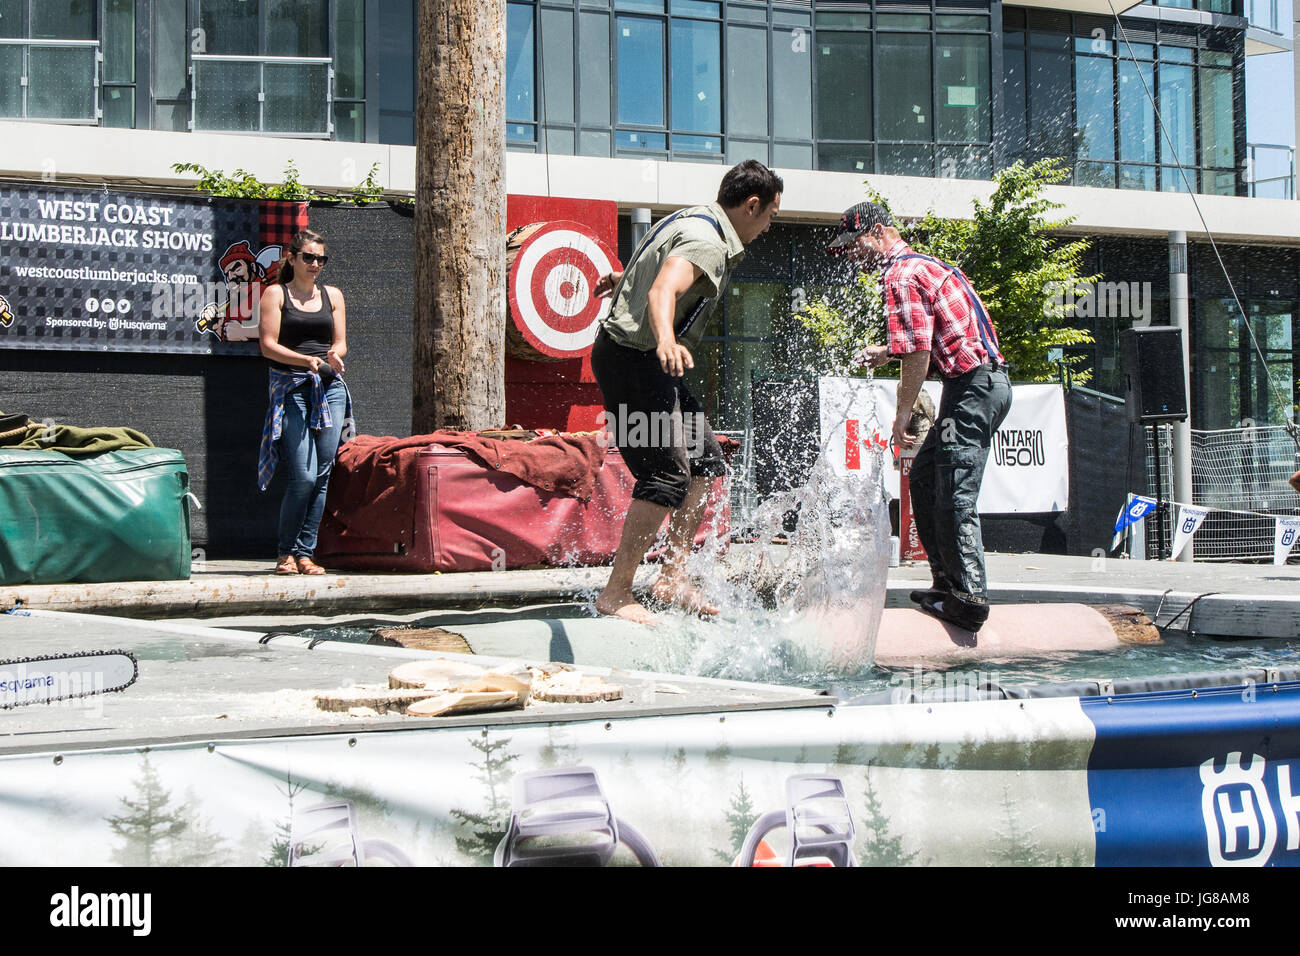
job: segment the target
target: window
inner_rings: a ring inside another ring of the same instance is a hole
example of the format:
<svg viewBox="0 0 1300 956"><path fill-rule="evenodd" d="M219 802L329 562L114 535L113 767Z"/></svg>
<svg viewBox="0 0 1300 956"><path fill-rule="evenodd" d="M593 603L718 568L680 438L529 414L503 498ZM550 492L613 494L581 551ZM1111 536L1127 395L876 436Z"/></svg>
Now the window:
<svg viewBox="0 0 1300 956"><path fill-rule="evenodd" d="M152 97L153 129L184 132L188 127L192 107L188 76L187 53L190 47L190 38L187 26L187 0L154 0L151 9Z"/></svg>
<svg viewBox="0 0 1300 956"><path fill-rule="evenodd" d="M536 140L534 88L535 65L534 67L534 7L526 4L508 3L506 22L507 45L505 71L507 140L532 142Z"/></svg>
<svg viewBox="0 0 1300 956"><path fill-rule="evenodd" d="M1163 191L1187 191L1189 185L1194 192L1197 188L1196 175L1194 88L1194 68L1180 63L1161 62L1158 67L1158 101L1167 139L1163 136L1160 141L1161 160L1163 164L1161 186ZM1174 163L1186 167L1187 181Z"/></svg>
<svg viewBox="0 0 1300 956"><path fill-rule="evenodd" d="M816 37L817 105L817 136L819 140L869 141L873 139L871 37L870 33L846 33L819 30Z"/></svg>
<svg viewBox="0 0 1300 956"><path fill-rule="evenodd" d="M617 47L618 69L618 83L617 94L619 125L665 126L664 95L664 61L663 57L664 27L662 20L640 17L621 16L617 19L618 41Z"/></svg>
<svg viewBox="0 0 1300 956"><path fill-rule="evenodd" d="M274 133L278 135L328 138L333 130L333 59L328 55L327 0L198 0L199 29L194 41L199 52L192 53L192 129L209 131ZM355 66L347 80L356 81ZM345 4L344 25L349 22Z"/></svg>
<svg viewBox="0 0 1300 956"><path fill-rule="evenodd" d="M95 124L99 121L100 46L95 5L88 0L0 0L0 118ZM112 68L118 76L133 73L134 62L122 63L120 55L121 17L114 18ZM109 11L120 10L120 5L109 3ZM121 110L113 116L120 121Z"/></svg>
<svg viewBox="0 0 1300 956"><path fill-rule="evenodd" d="M378 58L378 140L383 143L409 145L415 144L415 108L416 54L414 37L415 21L415 0L380 0L377 50Z"/></svg>
<svg viewBox="0 0 1300 956"><path fill-rule="evenodd" d="M724 153L722 105L722 38L721 5L711 0L675 0L666 8L663 0L616 0L615 37L616 85L614 151L623 154L651 154L682 159L722 160ZM582 95L587 96L585 73Z"/></svg>
<svg viewBox="0 0 1300 956"><path fill-rule="evenodd" d="M335 60L334 111L335 139L348 141L363 141L365 137L365 0L334 0L334 29L336 56Z"/></svg>
<svg viewBox="0 0 1300 956"><path fill-rule="evenodd" d="M877 38L878 69L877 73L879 112L877 123L877 138L881 140L933 141L933 118L932 113L930 37L922 34L878 33Z"/></svg>
<svg viewBox="0 0 1300 956"><path fill-rule="evenodd" d="M1077 93L1075 146L1079 161L1076 167L1075 183L1081 185L1115 188L1116 183L1115 146L1114 62L1111 57L1075 56L1075 81Z"/></svg>
<svg viewBox="0 0 1300 956"><path fill-rule="evenodd" d="M989 87L990 67L988 36L940 34L936 39L937 98L936 119L936 138L942 142L969 143L988 143L991 138L991 121Z"/></svg>
<svg viewBox="0 0 1300 956"><path fill-rule="evenodd" d="M1072 163L1075 184L1148 190L1195 191L1232 195L1238 191L1238 117L1234 110L1240 78L1235 71L1240 59L1241 33L1139 21L1124 24L1126 40L1117 41L1111 23L1100 18L1018 11L1005 14L1004 72L1007 131L1006 161L1062 156ZM1158 103L1165 130L1158 129L1152 98Z"/></svg>

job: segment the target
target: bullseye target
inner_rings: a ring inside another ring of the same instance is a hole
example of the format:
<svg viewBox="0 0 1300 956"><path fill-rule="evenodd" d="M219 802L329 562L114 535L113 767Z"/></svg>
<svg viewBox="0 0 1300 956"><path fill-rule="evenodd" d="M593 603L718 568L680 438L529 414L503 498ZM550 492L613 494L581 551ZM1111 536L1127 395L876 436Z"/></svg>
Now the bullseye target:
<svg viewBox="0 0 1300 956"><path fill-rule="evenodd" d="M594 291L600 276L622 268L616 256L587 226L577 222L560 220L533 224L518 231L507 244L510 321L507 327L507 346L517 357L563 359L579 357L593 344L599 322L610 309L610 300L598 298Z"/></svg>

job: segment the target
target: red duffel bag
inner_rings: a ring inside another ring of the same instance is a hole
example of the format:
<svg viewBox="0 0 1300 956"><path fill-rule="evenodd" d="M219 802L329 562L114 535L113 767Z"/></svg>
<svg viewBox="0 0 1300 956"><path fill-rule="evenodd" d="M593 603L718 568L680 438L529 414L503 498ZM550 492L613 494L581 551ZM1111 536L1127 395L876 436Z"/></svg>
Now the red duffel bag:
<svg viewBox="0 0 1300 956"><path fill-rule="evenodd" d="M427 572L473 571L540 566L591 566L611 563L619 541L634 481L616 448L584 451L593 463L583 481L566 483L523 470L528 480L509 471L480 442L463 451L437 444L404 449L405 461L377 475L373 467L374 455L358 454L356 442L383 440L360 436L342 449L333 471L315 558L328 567L356 570ZM725 539L729 517L724 478L716 479L697 543L705 541L716 517L720 520L719 535ZM507 442L506 453L520 451L521 443Z"/></svg>

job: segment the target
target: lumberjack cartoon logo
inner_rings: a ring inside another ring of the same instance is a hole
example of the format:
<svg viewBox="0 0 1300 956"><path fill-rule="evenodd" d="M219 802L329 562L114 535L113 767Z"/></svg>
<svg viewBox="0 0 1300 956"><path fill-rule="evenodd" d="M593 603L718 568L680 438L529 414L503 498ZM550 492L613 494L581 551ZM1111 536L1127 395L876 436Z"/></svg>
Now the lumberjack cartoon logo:
<svg viewBox="0 0 1300 956"><path fill-rule="evenodd" d="M225 281L226 299L206 305L195 324L199 333L211 333L222 341L248 341L258 339L260 293L264 285L275 280L282 251L281 245L268 245L255 254L249 242L244 239L229 246L220 259L219 266Z"/></svg>
<svg viewBox="0 0 1300 956"><path fill-rule="evenodd" d="M0 295L0 327L7 328L12 325L14 318L11 307L7 299L2 295Z"/></svg>

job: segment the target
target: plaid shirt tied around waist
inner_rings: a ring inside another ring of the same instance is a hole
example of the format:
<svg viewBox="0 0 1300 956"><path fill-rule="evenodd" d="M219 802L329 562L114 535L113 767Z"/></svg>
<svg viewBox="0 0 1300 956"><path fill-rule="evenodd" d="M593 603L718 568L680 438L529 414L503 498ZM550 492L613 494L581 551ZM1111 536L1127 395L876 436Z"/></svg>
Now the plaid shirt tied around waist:
<svg viewBox="0 0 1300 956"><path fill-rule="evenodd" d="M929 351L935 366L944 378L955 378L987 362L1005 366L993 325L983 304L959 269L932 257L915 253L901 240L892 248L881 278L888 318L888 345L891 356Z"/></svg>
<svg viewBox="0 0 1300 956"><path fill-rule="evenodd" d="M303 384L310 381L311 387L309 406L309 428L316 431L333 426L333 421L326 397L327 385L323 383L319 374L307 370L291 371L270 367L269 372L268 405L258 458L258 490L265 491L273 478L280 456L278 440L282 434L286 397ZM340 441L340 446L352 436L349 432L349 423L353 422L352 400L344 382L347 399L344 426Z"/></svg>

